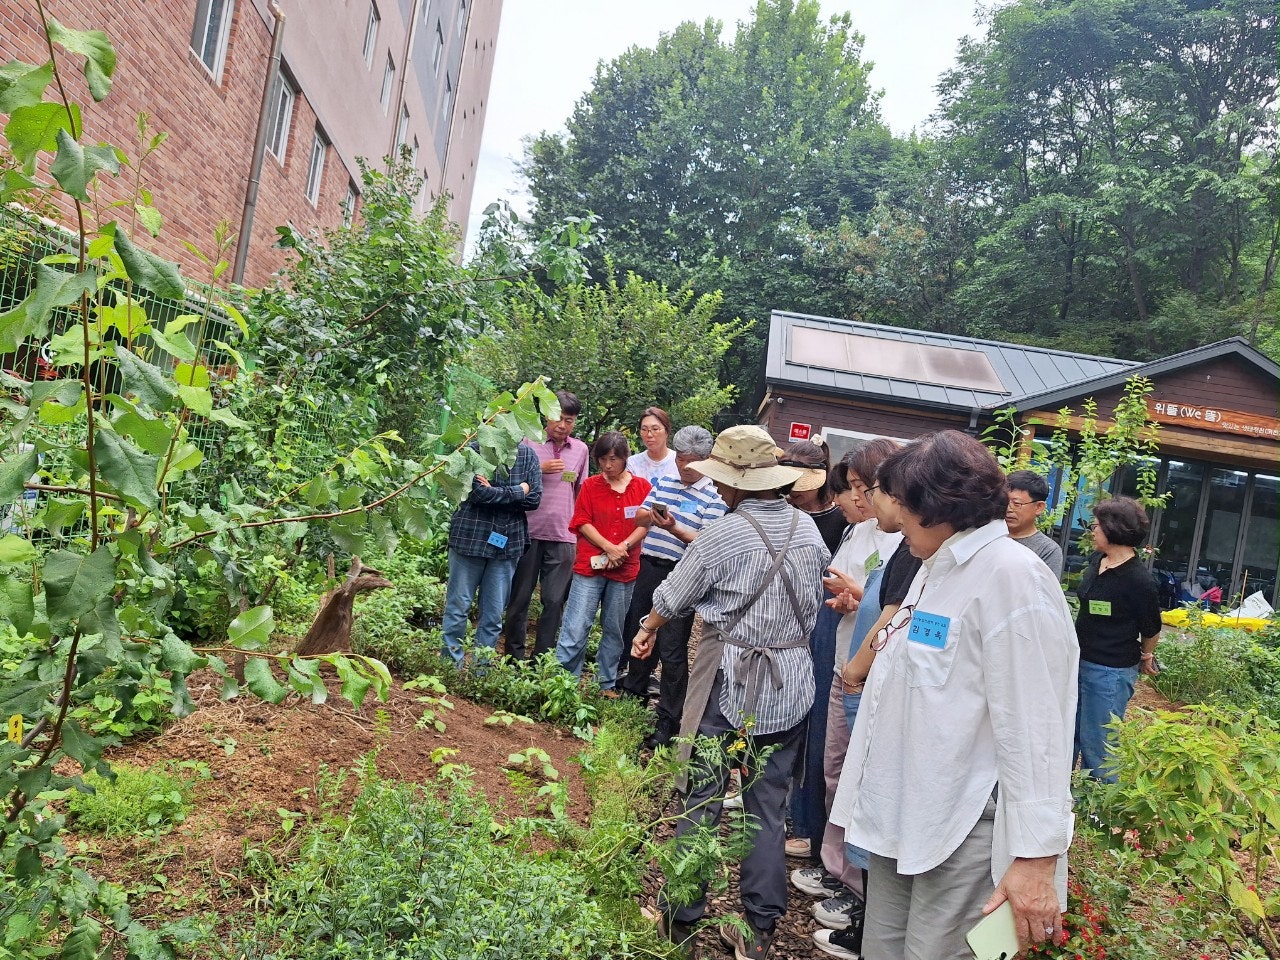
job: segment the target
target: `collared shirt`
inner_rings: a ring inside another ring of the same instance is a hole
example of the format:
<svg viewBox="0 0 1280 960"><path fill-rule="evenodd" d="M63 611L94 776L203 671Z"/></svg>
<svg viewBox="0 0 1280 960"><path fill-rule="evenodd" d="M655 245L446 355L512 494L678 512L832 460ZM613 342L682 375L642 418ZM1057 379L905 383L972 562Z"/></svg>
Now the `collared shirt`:
<svg viewBox="0 0 1280 960"><path fill-rule="evenodd" d="M868 574L873 570L886 564L903 539L901 532L891 533L880 530L877 519L871 518L848 527L831 563L831 567L847 575L861 586L865 585ZM856 611L842 617L837 625L836 636L835 666L838 670L848 660L856 617Z"/></svg>
<svg viewBox="0 0 1280 960"><path fill-rule="evenodd" d="M636 514L651 489L648 481L632 475L623 491L615 491L603 474L597 474L586 481L576 502L569 528L578 536L573 573L588 577L597 576L623 583L630 583L636 579L639 569L640 547L638 543L632 545L624 562L614 569L596 570L591 567L591 559L603 552L580 533L584 524L591 524L602 537L618 545L636 530Z"/></svg>
<svg viewBox="0 0 1280 960"><path fill-rule="evenodd" d="M528 543L528 528L525 512L536 509L543 495L540 466L536 456L530 448L522 444L517 447L515 463L511 468L498 468L489 486L473 481L472 492L453 514L450 522L448 547L463 555L488 559L521 557ZM527 482L530 490L526 494L519 486Z"/></svg>
<svg viewBox="0 0 1280 960"><path fill-rule="evenodd" d="M585 443L570 436L563 445L548 440L542 442L524 441L536 454L540 463L558 459L564 461L564 471L559 474L543 474L543 495L539 507L528 515L529 537L534 540L572 543L576 538L569 528L576 498L589 472L589 450Z"/></svg>
<svg viewBox="0 0 1280 960"><path fill-rule="evenodd" d="M655 504L664 504L679 524L696 532L701 531L708 523L725 515L728 508L717 492L714 483L706 477L700 477L693 485L686 485L677 477L659 476L653 483L653 487L642 507L650 511ZM687 545L674 534L654 523L650 528L642 544L642 554L662 560L679 561L684 554Z"/></svg>
<svg viewBox="0 0 1280 960"><path fill-rule="evenodd" d="M753 526L740 514L749 513L760 524L777 550L785 544L795 509L783 500L748 499L723 518L709 525L688 547L683 558L654 593L653 604L658 613L668 620L695 609L706 623L723 630L749 602L773 561ZM742 646L772 646L807 641L813 629L821 599L821 574L830 556L813 522L802 513L784 563L801 608L799 617L793 609L780 572L732 631L735 644L725 643L720 664L724 674L720 706L726 720L741 728L748 678L737 675ZM777 689L768 681L761 683L752 732L761 735L788 729L803 720L813 704L815 687L811 654L806 642L803 646L777 649L773 657L783 682Z"/></svg>
<svg viewBox="0 0 1280 960"><path fill-rule="evenodd" d="M1078 661L1069 608L1058 584L1042 560L1009 538L1003 519L952 535L918 572L902 607L914 609L909 626L893 632L874 662L854 728L831 816L832 822L845 827L847 841L896 861L899 874L916 876L943 863L966 838L998 784L991 864L993 882L997 884L1015 858L1058 855L1057 893L1065 910L1066 856L1073 824L1070 788Z"/></svg>
<svg viewBox="0 0 1280 960"><path fill-rule="evenodd" d="M1162 629L1161 607L1156 586L1147 568L1135 556L1104 572L1099 572L1103 553L1094 553L1090 558L1077 591L1079 609L1075 626L1082 659L1103 666L1126 668L1140 664L1143 638L1156 636Z"/></svg>

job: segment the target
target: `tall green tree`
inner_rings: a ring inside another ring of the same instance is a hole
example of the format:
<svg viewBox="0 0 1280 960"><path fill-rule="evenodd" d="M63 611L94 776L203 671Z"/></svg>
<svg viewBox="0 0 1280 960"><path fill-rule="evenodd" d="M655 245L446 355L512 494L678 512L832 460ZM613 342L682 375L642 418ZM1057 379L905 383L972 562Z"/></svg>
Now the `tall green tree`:
<svg viewBox="0 0 1280 960"><path fill-rule="evenodd" d="M595 214L617 269L639 273L678 289L688 285L700 292L722 291L725 315L758 321L733 352L723 373L750 401L759 373L759 356L770 308L818 312L839 310L843 302L842 269L806 255L806 236L874 203L880 168L895 149L869 81L871 65L862 60L862 39L845 13L823 23L816 0L762 0L729 41L718 22L684 23L651 49L633 48L598 70L592 87L576 106L564 136L545 133L529 141L524 168L536 205L535 224L542 226L567 217Z"/></svg>
<svg viewBox="0 0 1280 960"><path fill-rule="evenodd" d="M1274 276L1276 161L1276 6L1266 0L1020 0L992 12L986 39L962 43L958 66L941 81L944 150L988 211L989 226L975 246L973 268L956 297L973 333L1053 341L1082 335L1104 352L1147 358L1237 332L1256 333Z"/></svg>

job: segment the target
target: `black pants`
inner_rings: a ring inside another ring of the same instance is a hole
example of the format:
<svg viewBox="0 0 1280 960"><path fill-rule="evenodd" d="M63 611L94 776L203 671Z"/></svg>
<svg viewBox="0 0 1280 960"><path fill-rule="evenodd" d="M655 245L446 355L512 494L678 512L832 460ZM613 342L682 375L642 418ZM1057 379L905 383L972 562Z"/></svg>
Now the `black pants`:
<svg viewBox="0 0 1280 960"><path fill-rule="evenodd" d="M753 754L765 747L776 746L761 770L749 770L744 784L743 805L746 814L755 818L758 828L750 851L741 863L739 888L745 914L756 929L769 929L787 911L788 875L784 849L787 793L794 768L805 738L806 721L786 730L750 738ZM719 824L730 768L726 763L711 769L699 765L696 759L690 775L690 791L684 806L686 813L676 826L677 840L703 822ZM740 735L724 716L719 705L724 682L723 672L717 674L697 735L721 739L727 743ZM663 896L658 897L662 910L672 912L677 921L693 924L702 918L706 906L705 895L690 905L668 905Z"/></svg>
<svg viewBox="0 0 1280 960"><path fill-rule="evenodd" d="M650 678L659 661L662 666L659 699L657 707L657 732L660 740L667 741L678 732L688 679L688 647L694 616L690 614L670 621L658 631L654 648L649 657L642 659L629 656L629 646L625 660L628 665L627 675L619 684L621 691L646 700ZM624 630L624 640L628 645L640 629L640 619L651 610L653 593L674 568L674 564L642 555Z"/></svg>
<svg viewBox="0 0 1280 960"><path fill-rule="evenodd" d="M518 564L513 577L504 626L504 648L506 655L518 660L555 650L572 576L576 547L574 543L532 539ZM529 607L534 590L541 579L542 613L537 624L535 646L531 653L526 653Z"/></svg>

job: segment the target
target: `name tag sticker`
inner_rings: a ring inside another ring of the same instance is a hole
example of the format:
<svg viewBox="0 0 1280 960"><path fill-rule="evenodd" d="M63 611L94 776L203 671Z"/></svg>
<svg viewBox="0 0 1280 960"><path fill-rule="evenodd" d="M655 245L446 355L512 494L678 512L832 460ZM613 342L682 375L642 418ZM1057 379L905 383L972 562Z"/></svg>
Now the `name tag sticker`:
<svg viewBox="0 0 1280 960"><path fill-rule="evenodd" d="M504 548L508 541L507 537L495 531L488 536L487 544L499 549Z"/></svg>
<svg viewBox="0 0 1280 960"><path fill-rule="evenodd" d="M945 648L949 631L950 618L917 610L913 614L908 635L909 641L940 649Z"/></svg>
<svg viewBox="0 0 1280 960"><path fill-rule="evenodd" d="M578 475L576 471L564 471L562 474L562 481L569 483L575 483Z"/></svg>
<svg viewBox="0 0 1280 960"><path fill-rule="evenodd" d="M1106 616L1108 617L1112 615L1112 606L1110 601L1090 600L1088 604L1089 613L1099 616Z"/></svg>
<svg viewBox="0 0 1280 960"><path fill-rule="evenodd" d="M624 517L627 519L634 519L636 516L640 507L638 506L629 506L624 508Z"/></svg>
<svg viewBox="0 0 1280 960"><path fill-rule="evenodd" d="M869 555L864 565L867 572L870 572L876 569L880 566L880 556L878 550Z"/></svg>

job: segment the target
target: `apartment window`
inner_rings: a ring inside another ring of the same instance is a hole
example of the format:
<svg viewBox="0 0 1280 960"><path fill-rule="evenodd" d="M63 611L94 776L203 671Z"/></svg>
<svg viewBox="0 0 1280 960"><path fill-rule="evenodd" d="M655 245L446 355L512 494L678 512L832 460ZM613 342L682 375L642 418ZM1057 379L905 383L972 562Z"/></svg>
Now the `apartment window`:
<svg viewBox="0 0 1280 960"><path fill-rule="evenodd" d="M380 96L380 103L385 114L389 107L391 99L396 70L395 64L390 54L388 56L385 67Z"/></svg>
<svg viewBox="0 0 1280 960"><path fill-rule="evenodd" d="M453 104L453 87L449 76L446 72L445 81L445 88L442 106L443 119L447 122L451 116L451 112Z"/></svg>
<svg viewBox="0 0 1280 960"><path fill-rule="evenodd" d="M433 4L431 0L424 0L423 7L423 23L426 24L430 22L430 16Z"/></svg>
<svg viewBox="0 0 1280 960"><path fill-rule="evenodd" d="M311 153L306 190L307 197L314 207L318 204L322 185L324 164L328 143L321 131L318 127L315 131Z"/></svg>
<svg viewBox="0 0 1280 960"><path fill-rule="evenodd" d="M439 76L444 47L444 42L442 26L439 20L437 20L435 31L435 41L432 56L432 67L434 75Z"/></svg>
<svg viewBox="0 0 1280 960"><path fill-rule="evenodd" d="M396 146L397 150L406 143L410 114L407 105L402 105L402 108L396 130Z"/></svg>
<svg viewBox="0 0 1280 960"><path fill-rule="evenodd" d="M457 25L457 33L459 37L462 37L466 30L467 12L467 0L459 0L459 7Z"/></svg>
<svg viewBox="0 0 1280 960"><path fill-rule="evenodd" d="M271 108L272 112L267 148L283 165L285 158L293 107L297 94L297 89L282 70L277 77Z"/></svg>
<svg viewBox="0 0 1280 960"><path fill-rule="evenodd" d="M364 41L363 57L366 64L370 69L374 61L380 18L376 5L371 2Z"/></svg>
<svg viewBox="0 0 1280 960"><path fill-rule="evenodd" d="M343 222L343 227L350 227L353 221L355 212L359 197L359 193L354 182L349 179L346 196L342 204Z"/></svg>
<svg viewBox="0 0 1280 960"><path fill-rule="evenodd" d="M234 5L234 0L197 0L196 13L191 39L191 47L217 80L221 81Z"/></svg>
<svg viewBox="0 0 1280 960"><path fill-rule="evenodd" d="M415 136L413 139L410 157L410 164L415 167L416 167L420 149L419 139Z"/></svg>

